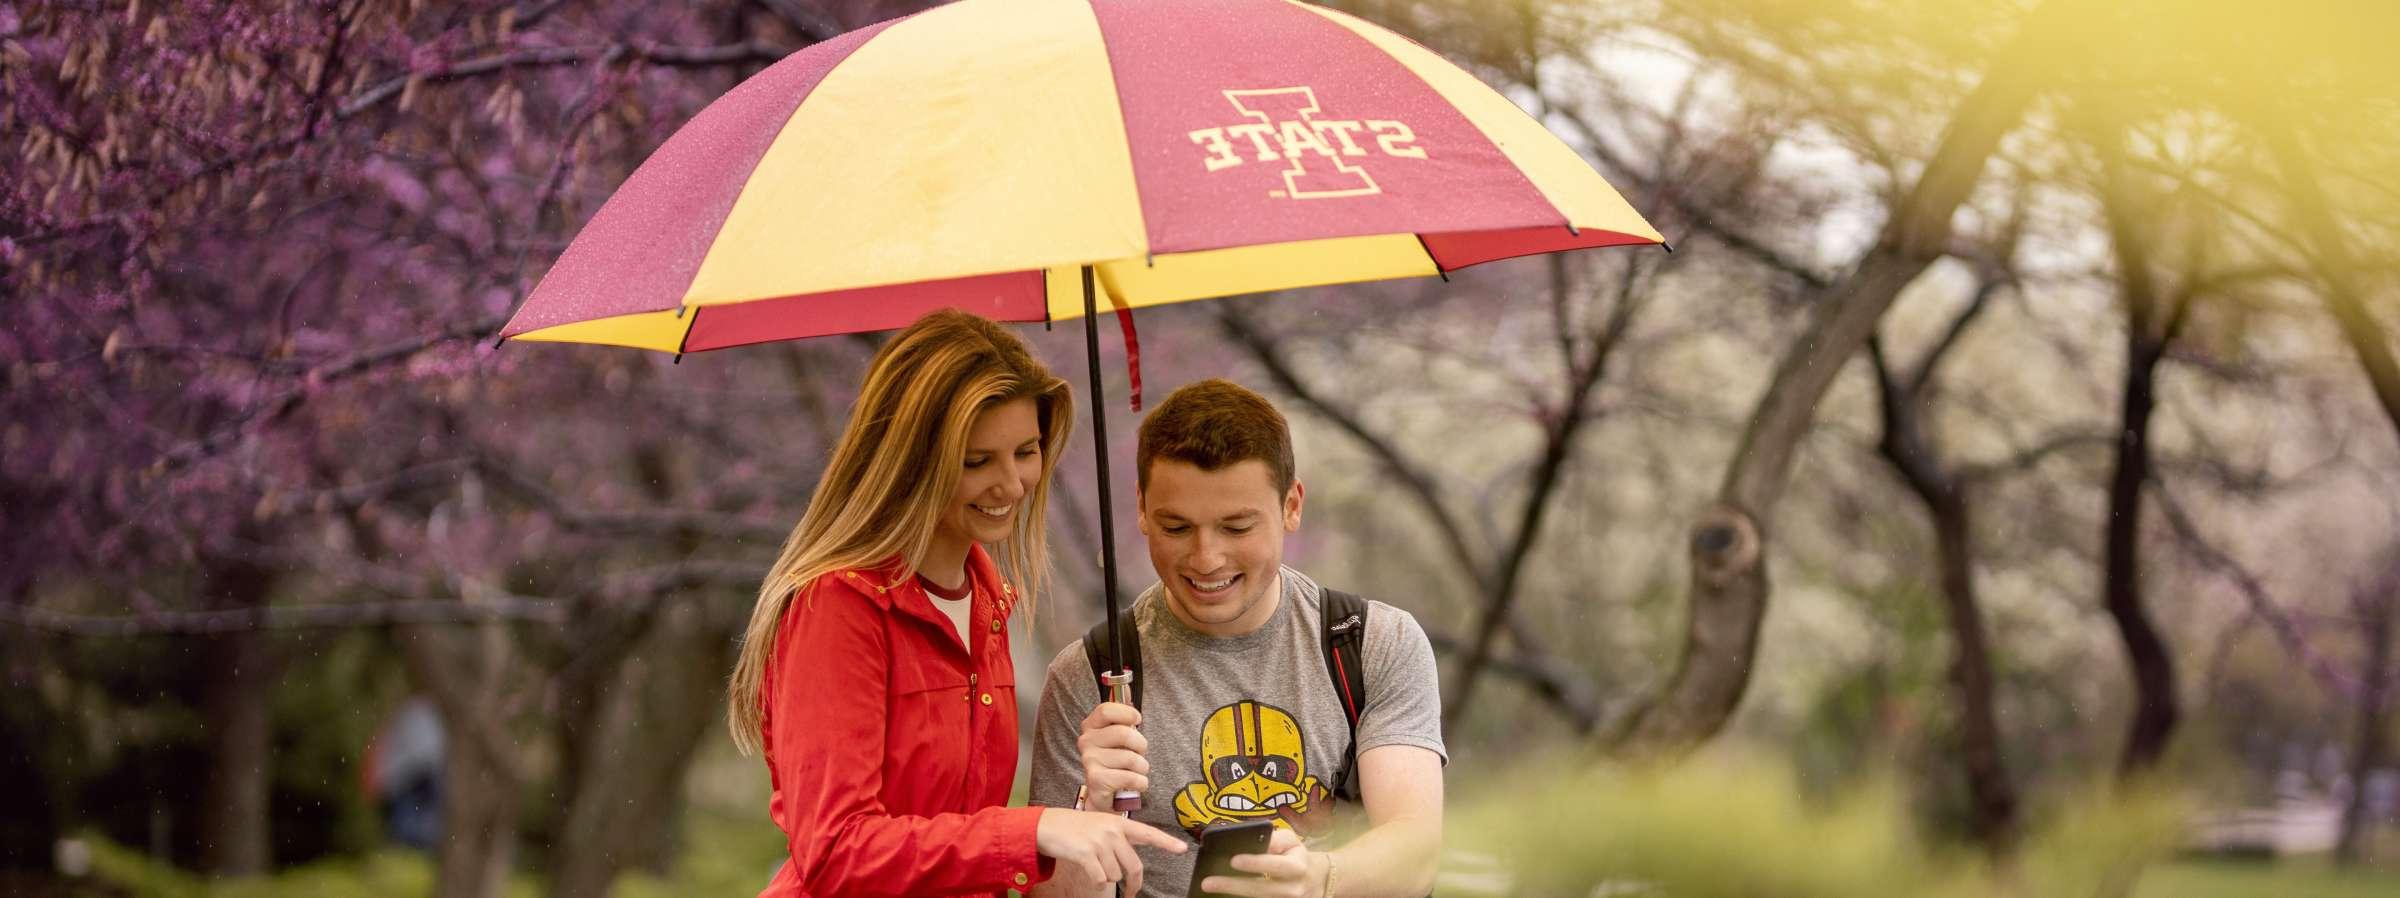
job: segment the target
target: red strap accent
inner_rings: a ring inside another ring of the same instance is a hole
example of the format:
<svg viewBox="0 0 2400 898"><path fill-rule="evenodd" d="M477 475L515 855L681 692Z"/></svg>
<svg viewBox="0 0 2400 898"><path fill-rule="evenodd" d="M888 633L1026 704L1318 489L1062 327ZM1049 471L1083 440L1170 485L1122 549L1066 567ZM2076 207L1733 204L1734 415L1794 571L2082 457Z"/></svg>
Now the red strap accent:
<svg viewBox="0 0 2400 898"><path fill-rule="evenodd" d="M1121 329L1126 351L1131 411L1140 412L1143 406L1143 391L1139 357L1140 353L1137 334L1130 307L1112 291L1104 291L1115 310Z"/></svg>
<svg viewBox="0 0 2400 898"><path fill-rule="evenodd" d="M1359 718L1359 710L1355 699L1350 690L1346 670L1346 666L1343 662L1343 652L1338 648L1333 652L1333 656L1342 687L1342 697L1350 719L1354 722Z"/></svg>

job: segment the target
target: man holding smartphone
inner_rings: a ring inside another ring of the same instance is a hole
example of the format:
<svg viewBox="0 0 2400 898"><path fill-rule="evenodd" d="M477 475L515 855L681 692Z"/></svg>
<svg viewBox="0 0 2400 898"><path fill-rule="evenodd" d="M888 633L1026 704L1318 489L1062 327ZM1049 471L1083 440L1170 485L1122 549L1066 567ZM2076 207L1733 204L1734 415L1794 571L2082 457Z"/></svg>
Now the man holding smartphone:
<svg viewBox="0 0 2400 898"><path fill-rule="evenodd" d="M1303 496L1285 420L1263 397L1225 380L1185 385L1153 410L1141 427L1137 454L1139 524L1160 580L1127 610L1127 665L1137 669L1138 706L1102 701L1095 671L1113 653L1070 643L1049 666L1037 724L1030 799L1034 804L1107 810L1120 791L1142 796L1136 820L1195 835L1232 824L1266 822L1276 828L1264 852L1234 858L1235 874L1190 884L1196 852L1147 859L1141 898L1176 898L1206 892L1260 898L1418 898L1430 890L1441 843L1444 750L1436 669L1428 638L1407 611L1330 590L1281 562L1286 538L1300 526ZM1063 874L1034 890L1035 898L1086 898L1106 892L1105 884L1079 882Z"/></svg>

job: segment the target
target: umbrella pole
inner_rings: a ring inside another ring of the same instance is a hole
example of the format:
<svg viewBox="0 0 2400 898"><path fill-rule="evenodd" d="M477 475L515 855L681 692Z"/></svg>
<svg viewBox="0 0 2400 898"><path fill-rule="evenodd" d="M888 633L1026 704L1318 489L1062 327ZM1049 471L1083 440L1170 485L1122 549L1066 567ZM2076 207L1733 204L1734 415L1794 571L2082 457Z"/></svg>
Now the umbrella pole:
<svg viewBox="0 0 2400 898"><path fill-rule="evenodd" d="M1081 269L1084 305L1084 318L1096 468L1098 476L1099 532L1102 551L1102 572L1110 669L1104 676L1107 693L1105 700L1131 704L1133 675L1128 660L1120 656L1118 647L1126 644L1120 629L1115 546L1110 518L1113 508L1108 460L1109 450L1097 331L1097 308L1094 272L1088 264ZM1141 808L1140 792L1122 791L1113 797L1111 808L1122 813Z"/></svg>
<svg viewBox="0 0 2400 898"><path fill-rule="evenodd" d="M1123 644L1118 623L1118 598L1115 549L1110 518L1113 508L1108 457L1109 451L1097 329L1096 289L1093 269L1087 265L1081 271L1092 427L1098 478L1099 532L1101 547L1107 630L1109 637L1108 656L1114 671L1128 671L1129 667L1117 656L1116 646Z"/></svg>

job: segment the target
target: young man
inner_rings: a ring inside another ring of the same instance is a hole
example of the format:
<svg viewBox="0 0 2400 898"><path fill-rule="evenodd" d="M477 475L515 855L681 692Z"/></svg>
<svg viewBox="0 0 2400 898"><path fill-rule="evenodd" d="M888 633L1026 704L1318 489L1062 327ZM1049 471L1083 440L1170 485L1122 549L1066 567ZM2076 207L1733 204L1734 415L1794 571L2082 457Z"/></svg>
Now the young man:
<svg viewBox="0 0 2400 898"><path fill-rule="evenodd" d="M1139 707L1102 701L1083 642L1068 645L1050 665L1041 700L1029 798L1035 804L1105 810L1119 789L1142 794L1136 820L1189 835L1225 821L1272 820L1278 826L1267 853L1237 858L1234 866L1249 875L1211 878L1202 888L1223 894L1264 898L1419 898L1430 890L1441 840L1444 752L1437 677L1429 641L1410 614L1380 602L1364 602L1364 637L1355 655L1364 695L1347 697L1356 708L1354 770L1343 769L1353 737L1339 675L1329 675L1324 587L1281 563L1285 539L1301 525L1303 497L1285 419L1262 396L1215 378L1185 386L1152 411L1140 429L1136 462L1140 526L1160 582L1143 593L1126 613L1140 658ZM1146 858L1142 898L1184 898L1197 851ZM1105 884L1081 882L1063 875L1034 890L1035 898L1085 898L1106 893ZM1346 773L1356 791L1340 790Z"/></svg>

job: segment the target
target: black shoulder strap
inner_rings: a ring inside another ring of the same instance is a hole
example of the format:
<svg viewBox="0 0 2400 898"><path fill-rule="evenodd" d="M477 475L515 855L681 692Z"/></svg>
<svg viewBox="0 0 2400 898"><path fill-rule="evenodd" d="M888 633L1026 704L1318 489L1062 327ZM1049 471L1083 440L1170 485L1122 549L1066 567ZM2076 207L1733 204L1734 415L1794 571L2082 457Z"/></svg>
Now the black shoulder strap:
<svg viewBox="0 0 2400 898"><path fill-rule="evenodd" d="M1349 738L1334 792L1337 798L1347 801L1359 801L1359 790L1355 770L1356 764L1357 726L1367 697L1363 649L1369 603L1357 595L1327 588L1323 592L1321 645L1325 658L1326 670L1344 711L1349 730Z"/></svg>
<svg viewBox="0 0 2400 898"><path fill-rule="evenodd" d="M1097 692L1105 701L1108 689L1102 677L1112 670L1109 660L1117 654L1109 648L1111 641L1105 617L1089 629L1082 643ZM1125 632L1127 650L1123 656L1125 669L1133 671L1135 675L1131 684L1132 704L1138 710L1142 704L1144 681L1138 628L1128 608L1121 616L1121 627Z"/></svg>

